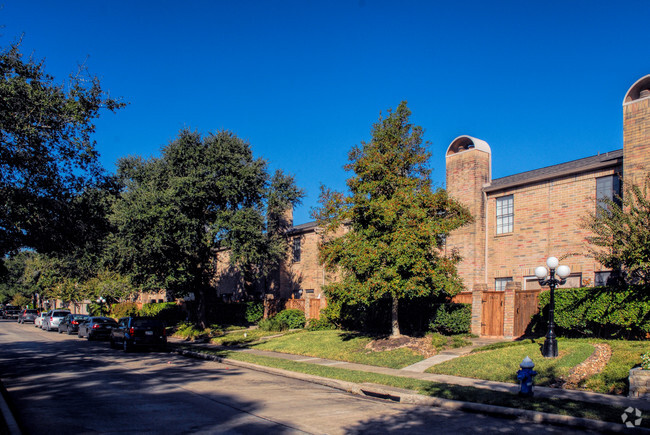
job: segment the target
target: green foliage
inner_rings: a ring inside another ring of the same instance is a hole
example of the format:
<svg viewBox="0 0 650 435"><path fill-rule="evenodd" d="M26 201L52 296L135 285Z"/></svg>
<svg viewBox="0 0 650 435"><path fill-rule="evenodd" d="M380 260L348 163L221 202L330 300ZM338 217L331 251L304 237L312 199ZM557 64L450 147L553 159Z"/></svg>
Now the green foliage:
<svg viewBox="0 0 650 435"><path fill-rule="evenodd" d="M313 331L332 330L337 329L337 326L333 323L325 316L321 315L319 319L311 319L308 321L307 328L309 331Z"/></svg>
<svg viewBox="0 0 650 435"><path fill-rule="evenodd" d="M111 306L110 315L115 318L127 317L134 316L138 315L138 307L136 303L132 302L125 302L123 303L118 303Z"/></svg>
<svg viewBox="0 0 650 435"><path fill-rule="evenodd" d="M434 191L431 186L430 171L427 166L430 154L422 144L422 128L409 122L411 112L404 102L373 126L371 141L354 147L349 154L349 162L344 168L354 174L347 180L349 195L322 188L320 200L321 206L313 214L327 235L320 251L320 260L331 270L340 269L343 279L326 287L326 292L330 301L341 300L344 304L365 303L387 297L393 300L392 316L393 334L400 333L397 321L398 305L396 301L430 295L453 295L463 286L455 268L459 258L456 252L449 256L442 255L440 248L446 234L472 220L469 212L440 189ZM338 234L345 225L351 230L342 235Z"/></svg>
<svg viewBox="0 0 650 435"><path fill-rule="evenodd" d="M31 247L42 253L66 253L76 249L94 249L107 230L105 210L93 192L104 191L110 183L98 162L98 156L92 136L101 108L113 112L125 105L107 96L102 90L98 79L89 75L83 70L71 75L67 83L59 83L45 72L44 62L31 58L24 60L18 43L0 51L0 174L0 201L3 205L0 215L0 254L14 253L25 247Z"/></svg>
<svg viewBox="0 0 650 435"><path fill-rule="evenodd" d="M272 317L260 320L258 325L261 330L266 331L283 331L289 329L296 329L303 328L306 322L304 312L296 309L291 309L287 310L284 310Z"/></svg>
<svg viewBox="0 0 650 435"><path fill-rule="evenodd" d="M641 368L644 370L650 370L650 352L647 352L642 355L641 356Z"/></svg>
<svg viewBox="0 0 650 435"><path fill-rule="evenodd" d="M203 331L197 328L194 324L190 323L180 323L177 328L176 332L174 334L175 337L183 339L193 341L199 338L203 333Z"/></svg>
<svg viewBox="0 0 650 435"><path fill-rule="evenodd" d="M261 320L264 313L264 304L261 302L246 302L246 310L245 317L247 322L252 323L256 323Z"/></svg>
<svg viewBox="0 0 650 435"><path fill-rule="evenodd" d="M650 298L638 296L643 293L638 288L631 286L623 289L604 287L595 288L555 289L555 309L554 320L561 333L572 335L603 337L617 337L634 338L645 337L650 331ZM550 292L541 292L539 298L540 313L537 320L544 326L550 298Z"/></svg>
<svg viewBox="0 0 650 435"><path fill-rule="evenodd" d="M434 319L430 325L430 330L449 335L469 333L471 325L471 304L453 304L440 304L435 313Z"/></svg>
<svg viewBox="0 0 650 435"><path fill-rule="evenodd" d="M185 316L181 307L174 302L166 302L164 303L148 303L143 305L139 312L139 316L156 317L163 321L167 325L174 325L181 321Z"/></svg>
<svg viewBox="0 0 650 435"><path fill-rule="evenodd" d="M278 172L270 178L265 160L254 158L249 144L226 130L204 136L184 129L176 139L163 149L161 157L147 160L138 157L124 158L118 164L118 177L123 187L119 200L115 202L111 219L117 231L110 241L111 262L117 269L130 276L134 283L146 289L166 288L178 296L192 292L196 295L198 308L207 306L205 294L213 277L213 257L215 248L227 248L230 253L230 261L242 271L245 286L249 287L268 265L276 264L278 254L286 252L276 246L277 238L271 240L266 221L265 208L269 195L273 193L273 204L279 207L297 204L303 193L294 186L293 178ZM207 321L205 310L199 310L200 321L205 325Z"/></svg>
<svg viewBox="0 0 650 435"><path fill-rule="evenodd" d="M591 245L590 254L605 267L614 271L613 275L620 278L627 284L638 285L637 289L648 295L650 284L650 174L642 186L626 184L626 188L621 201L605 201L606 207L599 207L595 213L590 213L583 225L595 235L587 238Z"/></svg>
<svg viewBox="0 0 650 435"><path fill-rule="evenodd" d="M431 334L431 341L432 347L436 349L440 349L447 345L447 337L441 334L436 332L436 333Z"/></svg>

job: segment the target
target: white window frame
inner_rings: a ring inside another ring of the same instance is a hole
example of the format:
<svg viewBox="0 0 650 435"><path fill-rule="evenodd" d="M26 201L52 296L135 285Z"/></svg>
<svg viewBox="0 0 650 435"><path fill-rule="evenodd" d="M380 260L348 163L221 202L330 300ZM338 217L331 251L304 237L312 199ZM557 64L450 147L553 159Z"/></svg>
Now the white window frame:
<svg viewBox="0 0 650 435"><path fill-rule="evenodd" d="M514 229L514 195L508 195L496 198L496 235L512 233Z"/></svg>

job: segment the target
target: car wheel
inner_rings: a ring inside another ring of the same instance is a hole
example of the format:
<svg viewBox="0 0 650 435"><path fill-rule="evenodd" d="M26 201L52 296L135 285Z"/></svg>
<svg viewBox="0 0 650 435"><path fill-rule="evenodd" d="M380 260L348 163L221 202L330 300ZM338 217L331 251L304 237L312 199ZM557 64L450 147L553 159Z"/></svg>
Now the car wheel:
<svg viewBox="0 0 650 435"><path fill-rule="evenodd" d="M132 348L129 344L127 340L125 339L123 342L123 348L124 352L128 353L129 352L133 349Z"/></svg>
<svg viewBox="0 0 650 435"><path fill-rule="evenodd" d="M72 335L72 333L69 326L68 325L67 331L67 335Z"/></svg>
<svg viewBox="0 0 650 435"><path fill-rule="evenodd" d="M80 330L79 330L77 335L79 339L80 338L83 338L83 336Z"/></svg>
<svg viewBox="0 0 650 435"><path fill-rule="evenodd" d="M60 328L57 328L57 332L60 334L63 332Z"/></svg>

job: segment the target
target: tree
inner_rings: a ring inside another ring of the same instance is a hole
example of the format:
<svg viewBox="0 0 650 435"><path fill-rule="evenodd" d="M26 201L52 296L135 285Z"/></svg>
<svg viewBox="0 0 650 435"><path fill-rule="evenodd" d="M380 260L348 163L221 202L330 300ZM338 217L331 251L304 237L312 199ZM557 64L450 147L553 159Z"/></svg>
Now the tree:
<svg viewBox="0 0 650 435"><path fill-rule="evenodd" d="M639 285L647 290L650 285L650 175L641 186L626 184L623 197L612 200L607 200L585 219L583 226L594 234L586 238L590 245L588 249L590 254L605 267L613 271L612 275L623 281L621 284L628 284Z"/></svg>
<svg viewBox="0 0 650 435"><path fill-rule="evenodd" d="M204 136L184 129L175 140L163 149L161 157L144 160L137 157L122 159L118 165L118 176L124 187L119 199L115 202L111 218L116 230L109 243L115 269L130 276L135 284L151 290L166 289L179 296L192 292L197 296L199 322L206 324L206 300L214 274L213 267L216 249L223 248L230 250L232 262L240 267L249 280L267 262L277 255L277 246L266 230L265 207L267 199L282 206L295 205L303 194L295 186L291 177L276 172L270 187L266 162L253 156L249 145L230 132L224 131Z"/></svg>
<svg viewBox="0 0 650 435"><path fill-rule="evenodd" d="M343 279L325 287L329 297L365 302L387 297L392 298L392 336L400 335L398 316L399 301L408 298L436 295L453 295L463 287L454 267L459 260L458 255L444 256L440 250L446 234L472 220L469 212L440 189L433 191L427 165L430 155L422 145L422 128L409 122L411 112L404 101L396 109L373 125L371 141L352 148L345 170L354 173L347 181L349 195L322 188L319 208L313 214L328 235L320 249L320 260L331 270L339 268ZM348 225L351 230L341 236L334 236L342 225Z"/></svg>
<svg viewBox="0 0 650 435"><path fill-rule="evenodd" d="M100 165L92 136L95 129L94 121L102 108L114 112L125 104L106 95L96 77L91 77L83 70L69 78L68 84L56 84L53 77L47 74L43 62L32 58L24 60L17 43L0 52L0 203L0 254L14 253L25 247L31 247L42 253L61 252L87 240L89 223L79 217L79 212L85 211L85 215L92 214L92 210L82 205L84 192L103 186L107 181Z"/></svg>

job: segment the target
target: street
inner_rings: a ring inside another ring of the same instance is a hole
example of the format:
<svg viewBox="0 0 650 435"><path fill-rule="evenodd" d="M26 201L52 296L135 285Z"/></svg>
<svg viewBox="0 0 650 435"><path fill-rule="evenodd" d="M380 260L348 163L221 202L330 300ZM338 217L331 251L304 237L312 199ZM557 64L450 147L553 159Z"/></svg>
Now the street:
<svg viewBox="0 0 650 435"><path fill-rule="evenodd" d="M190 359L171 353L141 351L127 354L110 349L107 342L96 342L34 328L31 324L20 325L13 321L1 320L0 328L0 376L17 410L16 418L26 434L57 433L200 433L265 434L284 433L345 434L362 433L457 433L470 431L474 433L585 433L566 428L536 425L532 423L429 407L421 407L356 396L331 388L293 379L208 361Z"/></svg>

